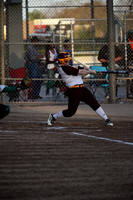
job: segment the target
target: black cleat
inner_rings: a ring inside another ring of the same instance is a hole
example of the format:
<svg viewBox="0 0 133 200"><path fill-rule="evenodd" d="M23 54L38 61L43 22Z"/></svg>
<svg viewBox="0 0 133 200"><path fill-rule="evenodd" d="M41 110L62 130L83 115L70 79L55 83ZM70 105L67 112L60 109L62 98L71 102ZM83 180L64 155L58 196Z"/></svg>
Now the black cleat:
<svg viewBox="0 0 133 200"><path fill-rule="evenodd" d="M105 121L106 125L109 126L113 126L113 123L108 119L106 120Z"/></svg>
<svg viewBox="0 0 133 200"><path fill-rule="evenodd" d="M54 123L55 119L53 116L53 114L50 114L48 119L47 122L48 125L52 125Z"/></svg>

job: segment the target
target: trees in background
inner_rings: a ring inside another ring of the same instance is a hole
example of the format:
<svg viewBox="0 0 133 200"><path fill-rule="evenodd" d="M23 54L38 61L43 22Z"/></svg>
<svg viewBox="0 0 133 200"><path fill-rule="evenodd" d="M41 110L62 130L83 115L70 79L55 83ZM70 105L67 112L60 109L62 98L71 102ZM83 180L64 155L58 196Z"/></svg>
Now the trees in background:
<svg viewBox="0 0 133 200"><path fill-rule="evenodd" d="M36 9L34 9L33 12L29 12L28 15L29 13L29 20L33 21L35 19L43 19L47 18L45 14L42 12Z"/></svg>

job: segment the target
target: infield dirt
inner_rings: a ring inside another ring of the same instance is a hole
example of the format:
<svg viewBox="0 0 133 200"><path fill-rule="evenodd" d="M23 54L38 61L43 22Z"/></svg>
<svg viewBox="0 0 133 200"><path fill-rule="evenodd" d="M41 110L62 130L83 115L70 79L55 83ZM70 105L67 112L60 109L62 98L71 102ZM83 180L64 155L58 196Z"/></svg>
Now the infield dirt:
<svg viewBox="0 0 133 200"><path fill-rule="evenodd" d="M133 112L133 104L103 104L102 106L111 119L114 123L114 127L107 127L102 119L93 112L90 108L83 105L80 106L75 116L66 120L66 119L57 120L53 126L47 126L46 121L50 113L58 112L67 106L43 106L11 107L11 111L10 115L0 121L0 199L5 200L13 199L14 200L100 200L133 200Z"/></svg>

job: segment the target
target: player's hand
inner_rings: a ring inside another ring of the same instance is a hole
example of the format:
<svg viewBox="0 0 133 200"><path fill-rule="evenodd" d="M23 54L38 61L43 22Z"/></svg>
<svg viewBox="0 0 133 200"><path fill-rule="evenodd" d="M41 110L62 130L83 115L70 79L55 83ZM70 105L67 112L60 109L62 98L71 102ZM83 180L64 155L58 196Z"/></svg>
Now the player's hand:
<svg viewBox="0 0 133 200"><path fill-rule="evenodd" d="M91 70L91 74L95 74L94 75L96 74L96 70Z"/></svg>
<svg viewBox="0 0 133 200"><path fill-rule="evenodd" d="M96 70L94 70L88 69L88 73L96 75L94 74L96 74Z"/></svg>

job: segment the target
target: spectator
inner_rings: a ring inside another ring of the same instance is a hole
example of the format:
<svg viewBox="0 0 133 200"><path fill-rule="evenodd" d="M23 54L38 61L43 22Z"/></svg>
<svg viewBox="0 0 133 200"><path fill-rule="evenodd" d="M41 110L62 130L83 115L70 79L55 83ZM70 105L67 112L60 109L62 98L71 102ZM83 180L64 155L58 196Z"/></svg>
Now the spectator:
<svg viewBox="0 0 133 200"><path fill-rule="evenodd" d="M107 43L106 45L105 45L101 48L99 52L98 59L102 64L102 66L108 68L109 62L109 47ZM123 66L124 66L124 61L123 54L119 47L115 45L115 70L117 70ZM116 85L116 95L117 97L118 89L118 85ZM104 96L107 98L110 96L107 94ZM106 92L109 93L109 91Z"/></svg>
<svg viewBox="0 0 133 200"><path fill-rule="evenodd" d="M46 62L48 77L49 79L53 79L54 77L54 71L56 67L56 62L58 54L58 51L53 44L46 46ZM54 80L49 80L47 83L46 87L47 87L46 91L46 95L50 94L49 93L50 88L53 88L54 86Z"/></svg>
<svg viewBox="0 0 133 200"><path fill-rule="evenodd" d="M29 78L40 78L38 79L42 78L41 73L39 62L40 62L40 58L42 58L42 56L40 56L37 50L36 44L30 44L27 49L26 56L26 67L28 71L28 74ZM43 98L38 94L40 94L41 86L41 81L39 80L33 80L31 85L31 89L28 95L28 99L38 99ZM30 38L31 43L38 43L39 41L37 37L36 36L32 36L34 37Z"/></svg>
<svg viewBox="0 0 133 200"><path fill-rule="evenodd" d="M129 44L127 46L127 64L129 69L133 69L133 30L129 30L128 33L127 37ZM133 80L131 80L130 83L130 90L132 96L133 94Z"/></svg>
<svg viewBox="0 0 133 200"><path fill-rule="evenodd" d="M133 66L133 30L130 30L129 29L127 38L129 43L127 46L127 58L128 66Z"/></svg>
<svg viewBox="0 0 133 200"><path fill-rule="evenodd" d="M107 44L105 45L101 48L99 52L98 59L102 64L102 66L107 67L108 67L109 61L109 47ZM119 69L119 66L120 68L123 64L124 66L124 60L122 56L122 52L119 47L115 45L115 69Z"/></svg>
<svg viewBox="0 0 133 200"><path fill-rule="evenodd" d="M71 45L69 39L65 39L64 42L65 43L66 43L64 46L64 50L63 51L69 54L71 58L72 58L72 53L70 47L71 49ZM72 59L69 61L69 65L72 66L73 64L73 63Z"/></svg>

